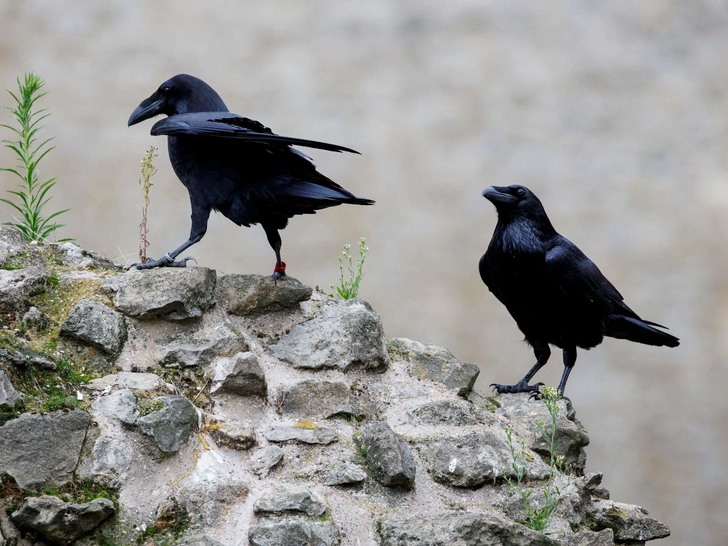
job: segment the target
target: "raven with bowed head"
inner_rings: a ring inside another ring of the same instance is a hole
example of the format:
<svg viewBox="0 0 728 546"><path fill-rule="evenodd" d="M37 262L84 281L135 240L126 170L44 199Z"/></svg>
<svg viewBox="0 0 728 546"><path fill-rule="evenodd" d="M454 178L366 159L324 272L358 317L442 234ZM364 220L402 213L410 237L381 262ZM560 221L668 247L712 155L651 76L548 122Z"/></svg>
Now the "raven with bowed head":
<svg viewBox="0 0 728 546"><path fill-rule="evenodd" d="M563 349L564 371L558 388L562 396L577 356L577 347L589 349L600 344L605 336L628 340L649 345L675 347L679 345L679 339L659 329L663 326L642 319L624 303L622 296L593 263L578 247L555 231L540 201L527 187L515 185L506 187L489 187L482 194L495 205L498 218L493 236L486 252L479 262L480 276L489 289L507 309L533 349L537 361L523 379L514 385L491 384L498 393L528 392L538 396L541 383L528 385L532 378L551 356L550 344Z"/></svg>
<svg viewBox="0 0 728 546"><path fill-rule="evenodd" d="M261 224L277 259L273 276L275 280L284 275L286 266L280 256L281 242L279 230L284 229L292 216L303 214L314 214L317 210L342 204L371 205L373 200L357 197L317 171L315 166L307 156L293 148L294 145L331 151L358 153L354 150L338 145L277 135L259 122L231 113L215 90L197 77L181 74L166 81L134 110L128 121L129 126L161 114L169 116L153 124L151 135L167 135L170 161L177 176L189 192L192 224L189 239L184 243L158 260L132 265L140 269L163 267L184 267L190 257L175 261L176 257L190 246L200 241L206 232L210 211L216 210L238 225Z"/></svg>

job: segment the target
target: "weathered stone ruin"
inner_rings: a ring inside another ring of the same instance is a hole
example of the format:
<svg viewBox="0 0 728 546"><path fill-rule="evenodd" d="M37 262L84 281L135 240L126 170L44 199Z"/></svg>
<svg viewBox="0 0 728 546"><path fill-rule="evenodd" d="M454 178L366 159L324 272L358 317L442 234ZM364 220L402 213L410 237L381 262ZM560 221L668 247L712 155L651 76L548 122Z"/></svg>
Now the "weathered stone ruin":
<svg viewBox="0 0 728 546"><path fill-rule="evenodd" d="M286 277L275 286L270 278L251 275L223 275L202 267L129 272L73 244L27 246L11 228L1 227L0 234L0 472L1 478L0 545L61 544L311 545L562 545L577 546L636 545L669 535L668 528L639 507L610 500L600 474L586 471L587 435L568 402L558 401L554 429L547 405L524 395L488 396L473 390L479 367L459 361L448 350L406 339L387 339L377 313L363 300L340 301ZM542 515L545 529L535 531Z"/></svg>

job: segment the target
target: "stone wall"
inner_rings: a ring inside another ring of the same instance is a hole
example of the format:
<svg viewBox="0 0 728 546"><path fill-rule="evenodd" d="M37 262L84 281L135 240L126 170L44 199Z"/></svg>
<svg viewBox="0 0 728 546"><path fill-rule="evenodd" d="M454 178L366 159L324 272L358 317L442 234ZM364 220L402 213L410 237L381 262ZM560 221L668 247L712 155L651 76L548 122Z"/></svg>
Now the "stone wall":
<svg viewBox="0 0 728 546"><path fill-rule="evenodd" d="M669 535L669 530L640 507L612 501L599 473L585 472L588 437L569 402L559 400L552 405L520 395L487 396L473 389L479 367L459 360L446 349L402 338L386 339L378 314L363 300L342 301L286 277L275 286L269 277L217 273L202 267L123 272L112 263L73 244L26 246L14 230L0 227L0 344L0 472L3 476L0 544L75 544L321 545L585 545L639 544ZM535 530L535 514L546 505L554 509L543 530Z"/></svg>

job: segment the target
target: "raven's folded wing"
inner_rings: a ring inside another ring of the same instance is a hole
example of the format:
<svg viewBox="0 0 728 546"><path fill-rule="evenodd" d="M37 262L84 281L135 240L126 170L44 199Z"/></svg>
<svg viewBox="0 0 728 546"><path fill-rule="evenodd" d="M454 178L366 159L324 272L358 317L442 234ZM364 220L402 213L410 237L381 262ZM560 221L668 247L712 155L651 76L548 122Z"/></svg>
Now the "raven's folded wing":
<svg viewBox="0 0 728 546"><path fill-rule="evenodd" d="M575 245L563 237L559 236L556 244L547 250L545 261L545 265L550 277L567 296L607 308L616 306L632 312L623 302L623 297L592 261Z"/></svg>
<svg viewBox="0 0 728 546"><path fill-rule="evenodd" d="M167 135L190 135L231 138L261 142L267 142L300 146L338 152L344 151L359 154L359 152L349 148L333 144L292 137L277 135L259 122L227 112L197 112L173 115L163 119L154 124L151 130L152 136Z"/></svg>

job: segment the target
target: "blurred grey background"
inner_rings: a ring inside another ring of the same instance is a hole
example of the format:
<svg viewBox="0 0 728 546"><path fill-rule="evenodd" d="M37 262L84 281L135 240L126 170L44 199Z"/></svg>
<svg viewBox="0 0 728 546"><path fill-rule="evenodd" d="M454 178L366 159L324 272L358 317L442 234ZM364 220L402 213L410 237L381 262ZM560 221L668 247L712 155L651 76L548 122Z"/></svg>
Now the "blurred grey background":
<svg viewBox="0 0 728 546"><path fill-rule="evenodd" d="M59 177L48 211L71 207L59 236L75 237L80 244L122 262L136 261L142 198L138 185L140 159L150 143L161 147L150 206L150 255L156 257L184 242L189 230L189 198L169 167L164 139L149 136L152 121L128 129L125 122L136 105L172 75L186 71L212 84L233 111L259 120L281 134L333 142L361 150L362 156L308 150L321 171L357 194L378 200L376 207L341 207L294 219L282 234L289 275L326 290L337 281L341 246L366 236L369 249L361 295L381 314L388 337L404 336L449 347L457 357L480 365L482 390L491 382L516 382L534 361L511 317L479 281L476 263L488 244L496 219L493 206L479 195L489 185L525 184L538 193L557 229L584 249L642 317L667 325L683 342L674 351L611 340L592 351L581 351L567 391L591 437L588 470L602 472L614 499L644 506L674 531L662 544L724 545L728 534L728 380L725 363L728 352L728 256L725 244L728 225L728 4L724 0L648 0L495 2L485 0L344 2L333 0L217 1L1 1L0 6L0 88L14 90L16 77L33 70L46 79L48 94L41 103L51 111L44 134L55 137L56 150L45 159L42 175ZM270 274L275 260L261 228L243 229L214 214L206 238L189 252L203 265L225 271ZM556 385L562 369L559 351L538 378ZM0 172L1 194L16 182ZM14 162L9 150L1 149L0 165ZM9 220L12 210L2 204L0 219ZM0 112L0 122L11 122L8 112Z"/></svg>

